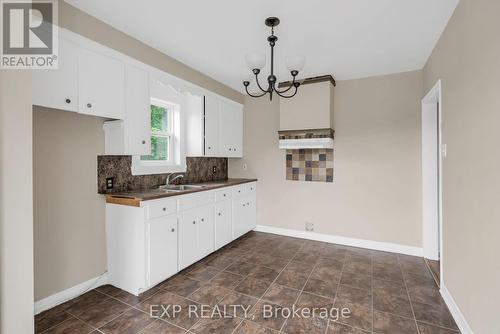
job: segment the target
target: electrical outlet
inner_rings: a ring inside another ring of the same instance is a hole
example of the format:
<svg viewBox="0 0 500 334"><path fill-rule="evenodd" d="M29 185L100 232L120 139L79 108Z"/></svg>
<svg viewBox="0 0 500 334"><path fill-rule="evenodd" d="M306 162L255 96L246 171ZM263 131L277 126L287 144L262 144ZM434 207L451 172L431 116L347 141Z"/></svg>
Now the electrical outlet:
<svg viewBox="0 0 500 334"><path fill-rule="evenodd" d="M310 222L306 222L305 225L305 230L308 231L314 231L314 224Z"/></svg>
<svg viewBox="0 0 500 334"><path fill-rule="evenodd" d="M112 189L114 186L114 177L110 177L106 178L106 189Z"/></svg>
<svg viewBox="0 0 500 334"><path fill-rule="evenodd" d="M212 171L214 174L217 173L217 166L214 165L212 168Z"/></svg>
<svg viewBox="0 0 500 334"><path fill-rule="evenodd" d="M248 167L246 163L243 163L242 168L243 170L247 170Z"/></svg>

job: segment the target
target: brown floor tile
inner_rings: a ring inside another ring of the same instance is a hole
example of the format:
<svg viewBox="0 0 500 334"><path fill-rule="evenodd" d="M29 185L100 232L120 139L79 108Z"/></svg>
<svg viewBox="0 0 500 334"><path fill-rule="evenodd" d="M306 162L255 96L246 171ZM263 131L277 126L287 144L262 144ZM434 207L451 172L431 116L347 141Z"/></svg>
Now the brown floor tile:
<svg viewBox="0 0 500 334"><path fill-rule="evenodd" d="M350 272L368 275L372 275L372 264L370 263L355 261L349 261L347 259L342 270L345 272Z"/></svg>
<svg viewBox="0 0 500 334"><path fill-rule="evenodd" d="M392 281L400 283L404 282L403 281L403 277L402 273L399 268L393 268L376 264L377 265L373 265L373 278L383 280Z"/></svg>
<svg viewBox="0 0 500 334"><path fill-rule="evenodd" d="M259 298L263 295L270 285L270 282L262 281L251 277L247 277L239 284L233 289L236 291L254 297Z"/></svg>
<svg viewBox="0 0 500 334"><path fill-rule="evenodd" d="M342 274L340 284L350 286L361 289L370 290L372 286L372 279L370 275L365 275L357 273L347 272L342 272Z"/></svg>
<svg viewBox="0 0 500 334"><path fill-rule="evenodd" d="M407 296L407 292L406 288L402 282L396 282L373 279L372 283L373 285L373 291L376 292L381 292L393 295L402 296Z"/></svg>
<svg viewBox="0 0 500 334"><path fill-rule="evenodd" d="M235 318L205 318L207 319L202 319L191 328L190 332L198 333L203 334L207 333L208 334L231 334L234 330L240 323L243 319Z"/></svg>
<svg viewBox="0 0 500 334"><path fill-rule="evenodd" d="M196 267L185 272L184 275L191 277L193 279L200 281L205 281L209 280L215 276L220 272L220 270L207 266L202 266L200 267Z"/></svg>
<svg viewBox="0 0 500 334"><path fill-rule="evenodd" d="M420 334L458 334L458 331L447 329L440 327L433 326L425 323L417 322L418 327Z"/></svg>
<svg viewBox="0 0 500 334"><path fill-rule="evenodd" d="M381 291L375 292L374 290L373 295L373 305L374 309L381 311L395 314L400 316L407 317L413 317L410 302L407 295L400 295L392 294Z"/></svg>
<svg viewBox="0 0 500 334"><path fill-rule="evenodd" d="M85 334L90 333L95 329L74 317L72 317L42 333L47 334Z"/></svg>
<svg viewBox="0 0 500 334"><path fill-rule="evenodd" d="M327 298L311 294L306 292L302 292L299 297L298 302L297 300L296 305L297 307L313 309L311 308L325 308L329 309L334 306L333 305L333 299L331 298Z"/></svg>
<svg viewBox="0 0 500 334"><path fill-rule="evenodd" d="M374 321L373 328L374 332L382 334L398 333L399 334L419 334L416 326L415 320L407 318L400 317L392 314L382 312L374 311Z"/></svg>
<svg viewBox="0 0 500 334"><path fill-rule="evenodd" d="M271 286L262 298L272 303L283 306L287 307L291 307L295 302L301 291L293 289L274 283Z"/></svg>
<svg viewBox="0 0 500 334"><path fill-rule="evenodd" d="M340 271L342 270L344 263L343 259L341 260L340 260L333 258L323 258L323 257L319 259L317 263L317 266L323 267L327 267L333 270L341 272Z"/></svg>
<svg viewBox="0 0 500 334"><path fill-rule="evenodd" d="M262 266L257 266L250 272L249 276L260 280L265 281L271 282L275 280L279 273L279 272L273 269Z"/></svg>
<svg viewBox="0 0 500 334"><path fill-rule="evenodd" d="M371 308L372 296L371 291L356 288L348 286L341 285L337 292L336 298L340 303L345 304L354 304L359 305L366 308Z"/></svg>
<svg viewBox="0 0 500 334"><path fill-rule="evenodd" d="M234 334L278 334L279 332L263 326L256 323L248 320L244 320L238 327L235 331Z"/></svg>
<svg viewBox="0 0 500 334"><path fill-rule="evenodd" d="M329 298L333 298L335 295L337 288L337 283L335 282L325 281L312 278L309 278L304 288L304 291L311 293Z"/></svg>
<svg viewBox="0 0 500 334"><path fill-rule="evenodd" d="M297 272L291 269L284 269L279 275L275 282L281 285L283 285L292 288L301 290L306 282L308 277L306 274L300 273Z"/></svg>
<svg viewBox="0 0 500 334"><path fill-rule="evenodd" d="M72 317L70 314L64 311L65 306L56 306L55 308L45 311L35 316L35 333L39 333L65 321Z"/></svg>
<svg viewBox="0 0 500 334"><path fill-rule="evenodd" d="M429 276L425 276L409 273L411 274L404 274L404 278L407 285L409 289L417 287L426 287L430 288L437 289L437 287L435 281Z"/></svg>
<svg viewBox="0 0 500 334"><path fill-rule="evenodd" d="M97 291L111 296L114 296L124 290L122 290L112 285L107 284L96 288Z"/></svg>
<svg viewBox="0 0 500 334"><path fill-rule="evenodd" d="M333 268L324 265L320 266L318 264L313 270L310 276L310 278L317 279L325 281L333 282L337 282L339 281L341 276L341 272Z"/></svg>
<svg viewBox="0 0 500 334"><path fill-rule="evenodd" d="M210 280L210 284L218 285L226 288L231 289L235 287L237 285L243 280L244 276L236 274L229 272L222 272L218 274L215 277Z"/></svg>
<svg viewBox="0 0 500 334"><path fill-rule="evenodd" d="M186 297L201 287L204 283L188 277L183 275L178 275L161 284L160 288L178 295Z"/></svg>
<svg viewBox="0 0 500 334"><path fill-rule="evenodd" d="M378 252L374 252L372 255L372 260L374 264L385 264L389 265L396 266L396 267L400 265L398 256L394 253Z"/></svg>
<svg viewBox="0 0 500 334"><path fill-rule="evenodd" d="M219 269L222 270L226 268L231 265L234 261L234 258L231 257L227 255L219 255L212 258L211 258L204 262L206 265L214 267Z"/></svg>
<svg viewBox="0 0 500 334"><path fill-rule="evenodd" d="M252 307L258 302L257 298L252 297L235 292L231 292L221 300L218 304L219 307L223 309L226 313L234 316L235 315L242 318L246 318L250 313Z"/></svg>
<svg viewBox="0 0 500 334"><path fill-rule="evenodd" d="M231 292L231 290L225 288L215 284L209 283L197 290L190 295L189 294L189 299L193 300L201 304L208 305L214 305L218 303L225 296Z"/></svg>
<svg viewBox="0 0 500 334"><path fill-rule="evenodd" d="M79 314L78 317L85 322L95 327L99 327L105 324L131 308L130 306L119 301L114 299L107 299L86 309L83 313Z"/></svg>
<svg viewBox="0 0 500 334"><path fill-rule="evenodd" d="M334 308L337 308L339 313L338 319L336 321L353 327L369 331L371 331L372 327L372 309L361 306L356 304L352 304L342 303L338 301L335 301ZM349 310L349 314L345 313L347 315L344 317L340 316L344 308Z"/></svg>
<svg viewBox="0 0 500 334"><path fill-rule="evenodd" d="M315 263L311 262L304 262L293 260L292 260L286 265L285 270L289 270L304 274L309 275L313 269L315 265Z"/></svg>
<svg viewBox="0 0 500 334"><path fill-rule="evenodd" d="M250 263L244 262L236 262L224 270L237 274L245 276L247 275L254 269L255 265Z"/></svg>
<svg viewBox="0 0 500 334"><path fill-rule="evenodd" d="M96 305L105 300L110 299L110 297L94 290L92 290L70 301L67 307L66 306L66 311L77 316L83 313L87 308L92 307Z"/></svg>
<svg viewBox="0 0 500 334"><path fill-rule="evenodd" d="M440 293L437 288L431 287L420 286L414 287L409 288L409 293L410 297L413 302L417 302L429 304L444 304Z"/></svg>
<svg viewBox="0 0 500 334"><path fill-rule="evenodd" d="M135 309L131 309L100 328L98 329L102 332L108 334L134 334L148 326L152 322L156 320L145 313Z"/></svg>
<svg viewBox="0 0 500 334"><path fill-rule="evenodd" d="M181 334L186 333L186 330L182 329L171 324L163 321L161 320L157 320L151 324L144 329L139 332L138 334Z"/></svg>
<svg viewBox="0 0 500 334"><path fill-rule="evenodd" d="M364 334L371 333L371 331L366 331L356 328L343 324L334 322L330 322L330 324L328 328L327 334Z"/></svg>
<svg viewBox="0 0 500 334"><path fill-rule="evenodd" d="M249 319L263 326L279 331L286 319L283 315L281 311L284 307L271 303L260 301L255 307L252 311L252 314Z"/></svg>
<svg viewBox="0 0 500 334"><path fill-rule="evenodd" d="M122 290L117 294L113 297L123 302L132 306L134 306L138 304L142 301L149 298L153 295L159 292L160 290L156 288L152 288L152 289L146 291L138 296L136 296L127 292Z"/></svg>
<svg viewBox="0 0 500 334"><path fill-rule="evenodd" d="M432 305L420 303L412 301L412 304L416 319L423 322L447 328L454 329L458 329L453 318L445 304L434 304Z"/></svg>
<svg viewBox="0 0 500 334"><path fill-rule="evenodd" d="M272 257L272 258L266 261L262 262L262 265L275 270L279 272L280 271L286 266L289 261L288 259L278 258L280 257Z"/></svg>
<svg viewBox="0 0 500 334"><path fill-rule="evenodd" d="M330 257L341 260L343 261L345 257L346 253L345 249L338 248L337 245L329 244L327 244L320 252L322 257Z"/></svg>
<svg viewBox="0 0 500 334"><path fill-rule="evenodd" d="M300 262L309 263L316 263L319 259L320 255L318 253L314 252L305 251L301 250L302 251L297 252L293 258L295 260Z"/></svg>
<svg viewBox="0 0 500 334"><path fill-rule="evenodd" d="M316 318L318 317L310 318L295 317L291 317L287 319L287 320L281 332L281 333L294 334L322 334L326 331L328 324L328 318Z"/></svg>

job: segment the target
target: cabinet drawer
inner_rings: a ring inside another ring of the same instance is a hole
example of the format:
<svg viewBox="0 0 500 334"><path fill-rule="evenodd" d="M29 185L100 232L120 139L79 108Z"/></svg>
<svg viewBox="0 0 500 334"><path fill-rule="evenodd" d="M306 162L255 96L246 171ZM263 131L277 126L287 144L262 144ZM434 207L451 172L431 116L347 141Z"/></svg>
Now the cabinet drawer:
<svg viewBox="0 0 500 334"><path fill-rule="evenodd" d="M245 195L246 191L245 185L237 185L232 187L232 197L235 198Z"/></svg>
<svg viewBox="0 0 500 334"><path fill-rule="evenodd" d="M215 191L215 198L216 202L218 202L230 199L232 194L232 192L231 187L228 187L218 190Z"/></svg>
<svg viewBox="0 0 500 334"><path fill-rule="evenodd" d="M176 213L177 209L177 200L173 199L163 200L152 201L147 205L146 210L146 219L151 219L171 214Z"/></svg>
<svg viewBox="0 0 500 334"><path fill-rule="evenodd" d="M250 183L244 184L245 192L247 195L256 193L256 184L257 183L254 182Z"/></svg>
<svg viewBox="0 0 500 334"><path fill-rule="evenodd" d="M247 183L240 185L234 186L232 189L232 196L235 198L242 196L244 196L257 193L256 192L256 184L257 183L253 182L251 183Z"/></svg>
<svg viewBox="0 0 500 334"><path fill-rule="evenodd" d="M196 193L179 196L178 201L178 205L179 211L183 211L198 207L204 205L209 204L214 202L214 191L202 191Z"/></svg>

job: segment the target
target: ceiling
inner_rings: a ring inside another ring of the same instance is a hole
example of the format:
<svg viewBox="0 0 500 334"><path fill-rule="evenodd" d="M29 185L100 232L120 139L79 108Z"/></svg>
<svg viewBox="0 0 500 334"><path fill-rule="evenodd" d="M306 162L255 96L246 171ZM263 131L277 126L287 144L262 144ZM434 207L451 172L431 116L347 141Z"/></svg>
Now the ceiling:
<svg viewBox="0 0 500 334"><path fill-rule="evenodd" d="M275 51L275 69L279 81L287 81L290 76L285 67L285 57L289 55L302 55L306 57L306 66L298 76L302 78L332 73L337 80L342 80L421 69L425 63L454 10L459 0L271 0L204 0L150 0L146 1L126 0L67 0L65 1L176 59L235 89L242 91L241 74L246 67L244 59L248 52L262 52L267 54L267 64L264 73L269 73L269 47L266 39L270 32L263 22L267 16L278 16L281 22L274 32L279 38Z"/></svg>

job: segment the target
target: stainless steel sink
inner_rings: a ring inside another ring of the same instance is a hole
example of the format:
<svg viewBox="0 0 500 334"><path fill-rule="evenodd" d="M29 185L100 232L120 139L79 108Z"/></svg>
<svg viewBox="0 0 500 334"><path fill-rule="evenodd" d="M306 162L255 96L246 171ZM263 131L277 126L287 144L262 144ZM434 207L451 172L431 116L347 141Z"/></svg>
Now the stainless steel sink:
<svg viewBox="0 0 500 334"><path fill-rule="evenodd" d="M198 189L206 187L207 186L201 185L162 185L164 186L160 186L159 189L169 192L174 192L185 191L189 190Z"/></svg>

